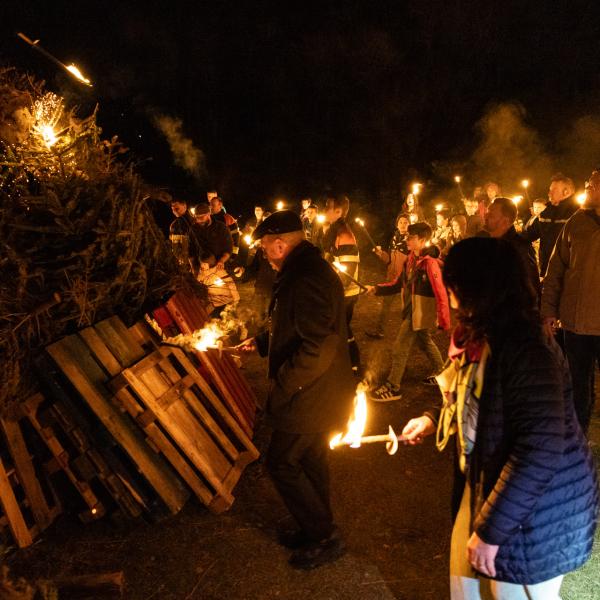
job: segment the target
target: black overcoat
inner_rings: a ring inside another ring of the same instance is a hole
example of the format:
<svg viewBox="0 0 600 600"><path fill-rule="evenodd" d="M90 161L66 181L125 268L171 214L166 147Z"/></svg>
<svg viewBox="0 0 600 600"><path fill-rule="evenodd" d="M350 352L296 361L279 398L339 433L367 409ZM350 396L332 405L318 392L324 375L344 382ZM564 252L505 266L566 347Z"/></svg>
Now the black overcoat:
<svg viewBox="0 0 600 600"><path fill-rule="evenodd" d="M261 355L268 355L268 371L270 386L266 409L266 414L270 425L277 430L293 433L314 433L330 431L343 431L350 415L357 382L352 373L348 347L343 286L338 275L312 244L304 240L287 256L275 282L270 309L270 329L255 338Z"/></svg>

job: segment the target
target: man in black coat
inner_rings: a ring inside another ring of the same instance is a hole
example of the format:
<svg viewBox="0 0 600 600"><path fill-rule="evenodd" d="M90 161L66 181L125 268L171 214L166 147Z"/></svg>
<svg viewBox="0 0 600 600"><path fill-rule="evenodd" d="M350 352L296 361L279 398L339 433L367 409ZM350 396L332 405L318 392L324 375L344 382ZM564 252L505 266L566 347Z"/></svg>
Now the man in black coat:
<svg viewBox="0 0 600 600"><path fill-rule="evenodd" d="M529 222L522 233L523 237L531 242L540 239L540 273L544 278L548 265L555 243L565 224L574 213L580 208L574 195L575 189L573 180L561 174L552 177L548 194L549 199L545 208L538 217Z"/></svg>
<svg viewBox="0 0 600 600"><path fill-rule="evenodd" d="M271 324L270 330L247 342L243 350L257 349L262 356L268 355L268 372L270 387L265 415L273 429L266 465L279 493L298 525L298 529L280 532L280 543L294 550L289 563L296 568L311 569L339 558L346 550L334 522L329 500L328 443L333 432L343 431L351 412L355 388L348 349L343 286L334 269L322 258L318 249L305 240L301 219L291 211L278 211L266 219L254 232L254 239L260 239L266 257L277 272L270 309Z"/></svg>

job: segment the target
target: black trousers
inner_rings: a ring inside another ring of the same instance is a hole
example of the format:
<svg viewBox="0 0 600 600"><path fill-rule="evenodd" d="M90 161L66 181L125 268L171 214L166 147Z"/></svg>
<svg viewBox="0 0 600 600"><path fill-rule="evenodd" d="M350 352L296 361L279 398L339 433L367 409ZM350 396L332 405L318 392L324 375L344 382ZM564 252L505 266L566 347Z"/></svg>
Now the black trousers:
<svg viewBox="0 0 600 600"><path fill-rule="evenodd" d="M565 329L565 349L569 364L573 386L573 396L576 413L583 430L587 434L595 402L594 385L594 372L596 361L600 366L600 336L577 334Z"/></svg>
<svg viewBox="0 0 600 600"><path fill-rule="evenodd" d="M359 376L362 376L362 370L360 356L360 352L358 346L351 328L351 322L355 306L358 300L359 295L346 297L345 296L346 319L348 334L348 340L349 350L352 368L354 373Z"/></svg>
<svg viewBox="0 0 600 600"><path fill-rule="evenodd" d="M278 492L300 528L311 540L318 541L330 536L334 528L329 493L329 471L328 458L329 448L328 444L329 434L325 433L303 434L295 434L274 430L266 456L266 466Z"/></svg>

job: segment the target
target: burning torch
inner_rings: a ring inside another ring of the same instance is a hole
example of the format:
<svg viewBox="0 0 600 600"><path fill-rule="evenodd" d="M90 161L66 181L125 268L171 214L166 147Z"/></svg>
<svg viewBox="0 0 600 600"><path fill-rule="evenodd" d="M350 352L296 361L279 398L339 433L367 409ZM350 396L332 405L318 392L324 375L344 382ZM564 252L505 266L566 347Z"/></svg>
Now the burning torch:
<svg viewBox="0 0 600 600"><path fill-rule="evenodd" d="M40 40L32 40L21 32L17 32L17 36L45 57L75 78L81 83L89 87L93 86L90 80L83 75L77 66L73 64L67 66L46 50L39 44Z"/></svg>
<svg viewBox="0 0 600 600"><path fill-rule="evenodd" d="M364 220L356 216L355 221L363 230L369 242L373 247L374 250L376 246L376 245L373 239L367 229Z"/></svg>

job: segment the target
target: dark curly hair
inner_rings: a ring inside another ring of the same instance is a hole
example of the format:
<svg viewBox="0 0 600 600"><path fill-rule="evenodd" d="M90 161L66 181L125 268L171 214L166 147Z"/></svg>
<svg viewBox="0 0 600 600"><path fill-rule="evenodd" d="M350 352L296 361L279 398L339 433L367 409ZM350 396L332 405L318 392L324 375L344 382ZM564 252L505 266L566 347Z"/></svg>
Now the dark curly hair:
<svg viewBox="0 0 600 600"><path fill-rule="evenodd" d="M479 341L486 339L492 344L501 343L508 333L516 331L535 333L541 332L541 321L537 304L537 295L532 285L522 258L518 252L509 242L500 239L472 237L459 242L450 249L444 265L443 274L444 283L455 295L459 303L457 318L461 327L460 342Z"/></svg>

